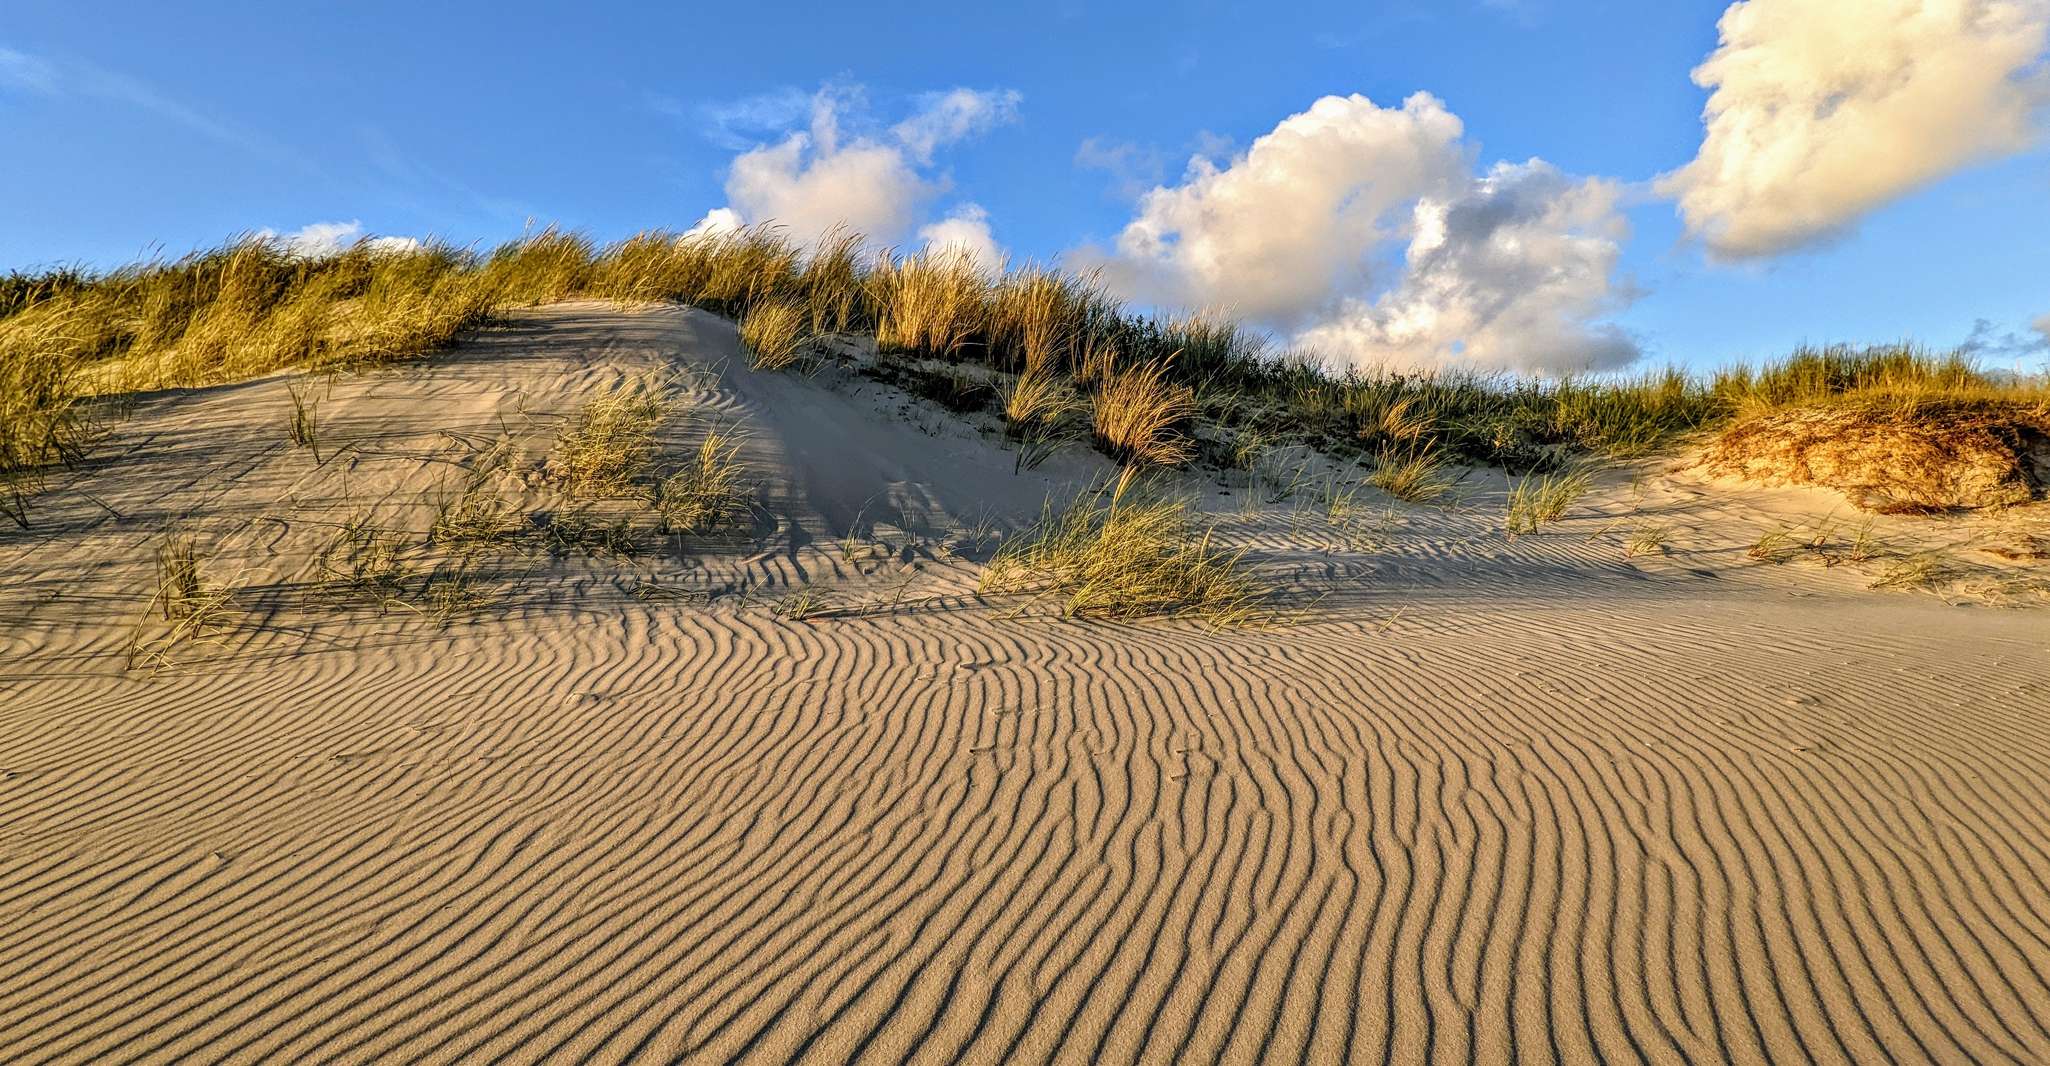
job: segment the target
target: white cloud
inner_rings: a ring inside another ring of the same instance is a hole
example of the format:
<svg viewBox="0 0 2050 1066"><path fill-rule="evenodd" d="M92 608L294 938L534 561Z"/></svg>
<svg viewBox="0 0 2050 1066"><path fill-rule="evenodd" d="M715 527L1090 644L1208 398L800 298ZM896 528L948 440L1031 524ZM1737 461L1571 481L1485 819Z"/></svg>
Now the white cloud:
<svg viewBox="0 0 2050 1066"><path fill-rule="evenodd" d="M1381 108L1363 96L1321 98L1308 111L1288 117L1224 169L1204 156L1193 159L1183 184L1153 189L1140 200L1138 214L1117 237L1114 256L1104 263L1107 279L1136 298L1160 304L1219 307L1283 327L1300 325L1339 296L1357 290L1368 279L1364 254L1391 234L1384 228L1390 215L1422 195L1455 188L1467 168L1460 121L1428 94L1416 94L1399 109Z"/></svg>
<svg viewBox="0 0 2050 1066"><path fill-rule="evenodd" d="M1592 321L1626 302L1631 293L1612 279L1626 232L1614 182L1570 178L1539 159L1476 176L1461 122L1433 96L1417 93L1397 108L1380 107L1363 96L1327 97L1283 121L1225 166L1199 155L1181 184L1149 192L1109 253L1086 249L1075 256L1080 265L1102 267L1107 282L1132 298L1159 305L1225 310L1288 333L1293 341L1355 364L1440 365L1557 371L1618 366L1637 358L1637 347L1619 329Z"/></svg>
<svg viewBox="0 0 2050 1066"><path fill-rule="evenodd" d="M947 187L944 179L928 172L936 150L1015 117L1019 96L1014 92L958 89L926 96L913 114L884 132L868 128L868 105L859 87L839 86L819 91L810 100L809 128L741 153L731 164L725 186L728 204L708 214L696 227L776 223L801 242L814 239L840 226L885 244L910 237L928 204Z"/></svg>
<svg viewBox="0 0 2050 1066"><path fill-rule="evenodd" d="M254 233L254 239L273 242L292 254L310 258L321 258L338 254L363 241L372 252L404 252L418 249L422 243L415 238L398 236L374 236L366 238L360 220L316 222L289 233L283 233L267 228Z"/></svg>
<svg viewBox="0 0 2050 1066"><path fill-rule="evenodd" d="M744 228L745 222L737 212L728 208L720 208L710 211L684 234L687 235L728 233Z"/></svg>
<svg viewBox="0 0 2050 1066"><path fill-rule="evenodd" d="M1006 255L995 239L985 210L977 204L965 203L956 208L945 218L920 228L917 237L927 248L945 254L961 254L985 270L994 271L1003 265Z"/></svg>
<svg viewBox="0 0 2050 1066"><path fill-rule="evenodd" d="M1658 180L1660 194L1675 198L1689 229L1721 258L1742 258L1775 254L1838 233L1868 211L1975 161L2026 149L2036 136L2033 113L2048 97L2041 59L2050 30L2050 0L1747 0L1730 5L1720 20L1721 45L1694 73L1695 82L1712 91L1704 112L1705 137L1695 160Z"/></svg>
<svg viewBox="0 0 2050 1066"><path fill-rule="evenodd" d="M1342 354L1357 364L1422 367L1457 364L1476 369L1561 372L1612 369L1633 363L1640 355L1636 342L1617 326L1593 321L1629 300L1612 280L1627 228L1617 208L1620 186L1600 179L1573 180L1540 159L1521 164L1500 164L1450 199L1427 196L1416 203L1402 281L1377 299L1347 298L1335 314L1300 334L1296 341L1314 350Z"/></svg>

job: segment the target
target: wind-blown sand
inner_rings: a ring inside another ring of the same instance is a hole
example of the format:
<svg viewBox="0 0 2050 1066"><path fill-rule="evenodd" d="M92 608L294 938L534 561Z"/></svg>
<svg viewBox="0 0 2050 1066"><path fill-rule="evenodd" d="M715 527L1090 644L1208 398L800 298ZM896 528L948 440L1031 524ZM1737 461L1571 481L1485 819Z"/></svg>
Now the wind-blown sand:
<svg viewBox="0 0 2050 1066"><path fill-rule="evenodd" d="M1741 494L1653 466L1614 476L1557 530L1509 541L1498 533L1499 477L1447 508L1374 501L1358 521L1190 476L1230 539L1303 610L1297 623L1255 631L1065 623L975 599L975 572L998 534L1105 468L1079 453L1017 477L1010 455L955 418L840 370L811 379L745 371L727 324L695 312L570 305L539 310L427 364L334 383L325 462L285 445L278 379L146 399L108 444L124 461L50 493L38 529L0 542L0 1062L1023 1061L2050 1061L2050 626L2043 615L1867 589L1869 572L1746 560L1742 545L1812 494ZM372 505L425 529L423 498L484 441L506 435L536 464L559 416L600 383L679 366L678 401L707 418L746 428L762 507L751 531L629 561L528 558L504 563L491 608L456 623L303 604L304 565L347 512ZM240 588L234 633L159 670L125 667L161 530L174 520L199 534ZM1675 526L1672 555L1625 559L1626 524L1648 516ZM808 585L834 609L799 622L769 606Z"/></svg>

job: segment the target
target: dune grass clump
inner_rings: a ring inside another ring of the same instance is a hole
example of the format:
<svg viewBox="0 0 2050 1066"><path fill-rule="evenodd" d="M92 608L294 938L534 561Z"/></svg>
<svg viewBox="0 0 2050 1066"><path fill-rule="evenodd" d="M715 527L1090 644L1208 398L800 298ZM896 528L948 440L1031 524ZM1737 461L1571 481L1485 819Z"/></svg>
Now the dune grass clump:
<svg viewBox="0 0 2050 1066"><path fill-rule="evenodd" d="M414 575L405 533L378 525L371 511L361 511L345 521L315 559L315 591L329 598L340 600L363 600L381 607L405 604L406 586Z"/></svg>
<svg viewBox="0 0 2050 1066"><path fill-rule="evenodd" d="M319 456L319 399L313 396L310 387L295 384L287 386L289 405L287 420L287 437L292 446L311 449L317 461Z"/></svg>
<svg viewBox="0 0 2050 1066"><path fill-rule="evenodd" d="M1115 301L1100 289L1093 276L1077 276L1030 264L997 277L988 293L986 324L989 357L992 364L1009 371L1070 370L1079 351L1088 338L1103 331L1117 316Z"/></svg>
<svg viewBox="0 0 2050 1066"><path fill-rule="evenodd" d="M668 413L667 405L646 386L626 382L587 402L560 435L549 459L549 468L573 497L587 499L633 497L639 494L656 450L655 433Z"/></svg>
<svg viewBox="0 0 2050 1066"><path fill-rule="evenodd" d="M739 328L741 341L748 351L750 367L757 370L776 371L787 369L798 361L800 351L806 339L807 312L795 303L777 300L758 303L743 315Z"/></svg>
<svg viewBox="0 0 2050 1066"><path fill-rule="evenodd" d="M822 335L856 331L871 325L864 293L865 274L861 241L858 235L836 230L821 238L812 248L795 280L795 287L807 314L809 332Z"/></svg>
<svg viewBox="0 0 2050 1066"><path fill-rule="evenodd" d="M43 488L46 473L52 466L75 462L85 457L92 429L76 365L61 354L54 355L38 347L37 340L43 329L61 329L56 323L26 330L0 329L0 511L24 529L29 527L29 499Z"/></svg>
<svg viewBox="0 0 2050 1066"><path fill-rule="evenodd" d="M1413 446L1406 451L1386 450L1379 456L1367 478L1368 483L1404 502L1417 503L1433 503L1451 494L1456 483L1448 464L1436 450L1427 446Z"/></svg>
<svg viewBox="0 0 2050 1066"><path fill-rule="evenodd" d="M477 555L514 539L521 532L518 511L496 491L480 481L469 486L460 494L442 504L428 532L428 543L466 557Z"/></svg>
<svg viewBox="0 0 2050 1066"><path fill-rule="evenodd" d="M1534 532L1563 518L1572 505L1588 492L1592 484L1592 477L1585 469L1558 474L1534 475L1523 477L1510 491L1504 519L1505 530L1512 536Z"/></svg>
<svg viewBox="0 0 2050 1066"><path fill-rule="evenodd" d="M496 298L473 272L470 256L437 244L398 250L365 242L330 256L308 257L264 239L247 238L172 262L147 263L36 290L0 322L0 374L68 380L76 397L228 382L285 368L349 365L401 358L444 345L487 318Z"/></svg>
<svg viewBox="0 0 2050 1066"><path fill-rule="evenodd" d="M686 464L658 482L652 503L657 519L659 533L699 534L709 532L746 514L747 508L743 469L738 459L740 442L728 433L710 430Z"/></svg>
<svg viewBox="0 0 2050 1066"><path fill-rule="evenodd" d="M156 585L129 648L129 666L147 663L158 666L170 665L178 648L192 643L219 643L231 629L233 587L206 577L205 566L190 535L174 531L164 535L156 550ZM144 635L152 619L163 624L161 630L149 636Z"/></svg>
<svg viewBox="0 0 2050 1066"><path fill-rule="evenodd" d="M597 275L598 250L587 236L550 226L539 233L498 247L486 258L481 283L503 303L536 304L562 299L589 290Z"/></svg>
<svg viewBox="0 0 2050 1066"><path fill-rule="evenodd" d="M903 257L886 255L869 274L865 293L876 314L876 341L880 350L934 359L955 359L986 330L989 281L966 254L946 251L930 251Z"/></svg>
<svg viewBox="0 0 2050 1066"><path fill-rule="evenodd" d="M1169 379L1169 363L1163 360L1109 372L1095 391L1092 406L1092 438L1100 451L1123 465L1172 465L1186 462L1194 452L1188 438L1177 428L1195 412L1195 398L1191 389Z"/></svg>
<svg viewBox="0 0 2050 1066"><path fill-rule="evenodd" d="M1035 468L1071 439L1070 418L1085 406L1068 381L1043 363L1028 368L1016 377L1003 396L1003 413L1006 435L1018 448L1014 470Z"/></svg>
<svg viewBox="0 0 2050 1066"><path fill-rule="evenodd" d="M1051 600L1062 617L1132 619L1151 617L1192 617L1220 626L1246 625L1261 618L1262 593L1242 568L1243 551L1217 547L1209 530L1197 530L1190 519L1187 501L1166 497L1144 497L1136 490L1130 469L1111 485L1085 493L1058 514L1050 511L1033 531L999 549L982 576L981 590L992 595L1025 595L1031 604Z"/></svg>
<svg viewBox="0 0 2050 1066"><path fill-rule="evenodd" d="M1979 369L1969 357L1957 352L1938 352L1903 342L1859 348L1845 344L1822 347L1802 346L1783 361L1757 368L1740 365L1719 372L1713 380L1712 390L1745 414L1788 408L1889 397L1900 399L1959 396L2014 391L2017 383L2002 385Z"/></svg>
<svg viewBox="0 0 2050 1066"><path fill-rule="evenodd" d="M1651 555L1663 555L1667 553L1667 547L1671 533L1670 527L1662 525L1641 525L1632 531L1625 544L1625 557L1630 558Z"/></svg>

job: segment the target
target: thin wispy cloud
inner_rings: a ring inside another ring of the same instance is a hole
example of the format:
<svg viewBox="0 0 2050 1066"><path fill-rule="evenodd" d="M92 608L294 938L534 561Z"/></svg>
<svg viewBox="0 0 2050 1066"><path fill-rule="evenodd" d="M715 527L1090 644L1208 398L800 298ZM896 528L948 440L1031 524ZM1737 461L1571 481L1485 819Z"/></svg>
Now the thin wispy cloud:
<svg viewBox="0 0 2050 1066"><path fill-rule="evenodd" d="M812 95L794 87L783 87L771 91L731 100L688 103L664 94L651 93L646 97L652 109L687 126L716 146L731 151L745 150L782 135L804 122L811 110Z"/></svg>
<svg viewBox="0 0 2050 1066"><path fill-rule="evenodd" d="M1166 171L1166 155L1157 147L1100 137L1090 137L1080 143L1074 157L1075 165L1082 168L1102 171L1110 178L1112 192L1121 199L1133 200L1163 183Z"/></svg>
<svg viewBox="0 0 2050 1066"><path fill-rule="evenodd" d="M1978 358L1992 364L2008 363L2023 364L2050 356L2050 312L2034 319L2027 329L2003 328L1987 318L1976 319L1968 338L1958 347L1961 353Z"/></svg>
<svg viewBox="0 0 2050 1066"><path fill-rule="evenodd" d="M0 47L0 85L53 97L73 96L106 101L138 109L214 141L264 155L285 159L304 165L304 161L272 143L228 121L194 108L143 80L79 60L57 60Z"/></svg>
<svg viewBox="0 0 2050 1066"><path fill-rule="evenodd" d="M47 95L57 92L58 77L55 67L38 57L0 46L0 88Z"/></svg>

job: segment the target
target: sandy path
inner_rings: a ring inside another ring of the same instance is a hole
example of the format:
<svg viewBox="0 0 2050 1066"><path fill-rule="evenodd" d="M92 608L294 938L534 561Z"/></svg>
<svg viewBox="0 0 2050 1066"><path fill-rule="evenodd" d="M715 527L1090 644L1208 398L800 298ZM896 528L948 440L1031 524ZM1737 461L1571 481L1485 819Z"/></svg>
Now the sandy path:
<svg viewBox="0 0 2050 1066"><path fill-rule="evenodd" d="M0 1062L939 1061L2050 1061L2050 642L2041 616L1762 578L1669 576L1595 560L1583 537L1519 541L1530 579L1455 523L1383 554L1273 556L1295 578L1381 577L1300 626L1240 633L1012 621L960 597L891 615L792 623L756 606L569 597L452 630L399 626L233 658L231 667L152 677L107 666L105 648L28 611L0 667ZM946 512L962 485L904 483L881 457L872 472ZM1281 544L1281 525L1247 516L1248 537ZM733 411L776 394L733 385Z"/></svg>

